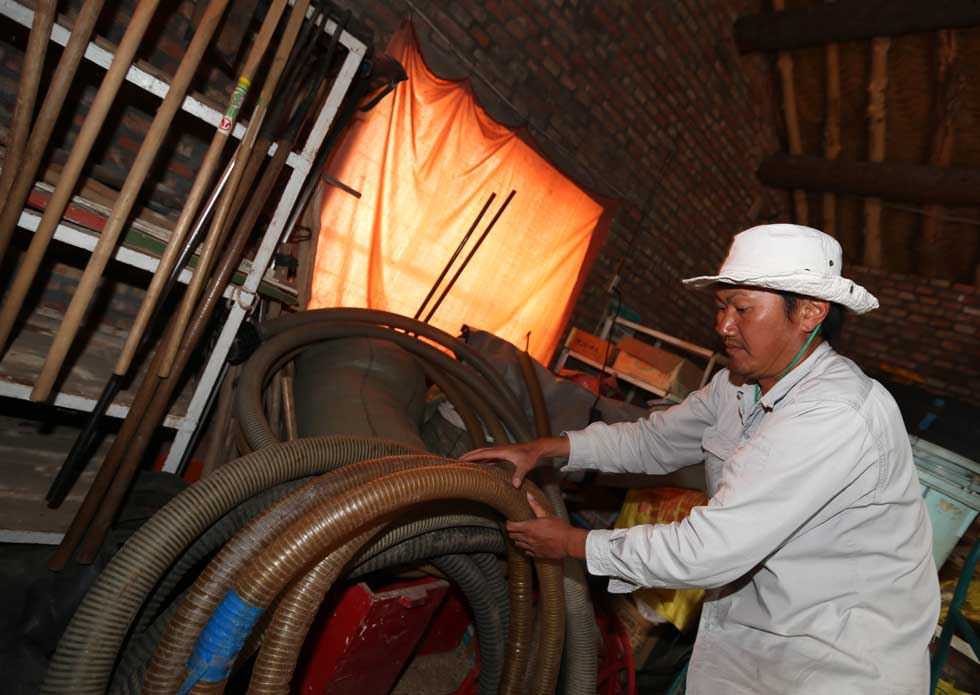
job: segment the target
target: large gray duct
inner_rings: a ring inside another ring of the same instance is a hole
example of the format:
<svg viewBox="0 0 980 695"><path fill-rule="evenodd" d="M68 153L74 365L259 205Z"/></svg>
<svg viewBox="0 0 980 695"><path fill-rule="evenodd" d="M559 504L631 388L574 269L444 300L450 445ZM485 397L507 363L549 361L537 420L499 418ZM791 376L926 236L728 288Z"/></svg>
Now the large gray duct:
<svg viewBox="0 0 980 695"><path fill-rule="evenodd" d="M413 356L392 342L368 338L344 338L327 341L307 347L296 356L296 377L294 381L298 434L302 437L340 434L381 438L426 450L418 431L424 415L426 389L424 374Z"/></svg>

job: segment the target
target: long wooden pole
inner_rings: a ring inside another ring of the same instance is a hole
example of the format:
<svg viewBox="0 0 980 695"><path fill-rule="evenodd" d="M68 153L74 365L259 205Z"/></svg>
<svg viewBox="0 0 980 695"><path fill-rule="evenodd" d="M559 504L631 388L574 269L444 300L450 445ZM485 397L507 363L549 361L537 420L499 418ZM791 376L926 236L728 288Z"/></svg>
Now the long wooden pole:
<svg viewBox="0 0 980 695"><path fill-rule="evenodd" d="M39 169L46 148L77 70L105 0L86 0L73 24L70 37L55 70L25 149L8 194L3 200L0 216L0 261L3 256L16 228L21 212Z"/></svg>
<svg viewBox="0 0 980 695"><path fill-rule="evenodd" d="M123 375L127 373L157 303L161 301L164 285L176 262L180 249L215 173L230 134L234 127L241 105L286 5L286 0L276 0L267 13L255 42L250 50L238 81L238 85L231 96L223 118L214 134L208 150L200 166L180 215L160 260L160 264L152 279L114 369L114 374ZM239 161L248 160L247 153L239 152Z"/></svg>
<svg viewBox="0 0 980 695"><path fill-rule="evenodd" d="M161 346L165 351L159 374L163 379L170 375L184 333L202 291L226 223L231 223L228 215L232 201L244 174L245 166L242 160L243 166L234 169L215 214L191 281L183 296L174 322L176 327L167 343ZM243 160L253 147L265 115L304 21L311 0L297 0L294 6L265 80L242 145Z"/></svg>
<svg viewBox="0 0 980 695"><path fill-rule="evenodd" d="M105 76L102 81L61 173L61 177L46 207L38 227L0 309L0 351L6 345L20 310L50 242L72 195L83 168L156 9L160 0L142 0L137 6Z"/></svg>
<svg viewBox="0 0 980 695"><path fill-rule="evenodd" d="M166 95L157 111L96 246L90 257L68 309L55 335L52 345L34 385L31 395L31 400L42 401L47 399L62 368L67 354L76 336L84 315L95 293L105 268L111 258L137 197L163 143L172 122L183 101L192 79L217 28L229 0L211 0L183 57Z"/></svg>
<svg viewBox="0 0 980 695"><path fill-rule="evenodd" d="M871 75L869 83L869 102L868 111L870 135L869 162L880 162L884 160L886 140L886 105L885 98L888 78L887 71L887 58L891 39L885 36L873 39L871 47L872 52ZM883 261L883 249L881 231L881 218L882 202L880 198L874 197L866 200L864 207L864 242L863 265L873 268L881 268Z"/></svg>
<svg viewBox="0 0 980 695"><path fill-rule="evenodd" d="M14 111L8 135L2 173L0 173L0 200L6 200L12 185L19 170L33 119L35 102L42 76L43 66L56 11L56 2L52 0L39 0L35 5L31 29L26 49L23 57ZM0 247L0 259L5 248Z"/></svg>
<svg viewBox="0 0 980 695"><path fill-rule="evenodd" d="M756 173L761 183L784 190L800 188L810 191L832 191L839 194L882 198L886 200L916 203L938 203L955 206L980 206L980 168L956 167L941 167L910 163L853 161L849 160L828 160L821 156L792 156L781 152L764 159Z"/></svg>

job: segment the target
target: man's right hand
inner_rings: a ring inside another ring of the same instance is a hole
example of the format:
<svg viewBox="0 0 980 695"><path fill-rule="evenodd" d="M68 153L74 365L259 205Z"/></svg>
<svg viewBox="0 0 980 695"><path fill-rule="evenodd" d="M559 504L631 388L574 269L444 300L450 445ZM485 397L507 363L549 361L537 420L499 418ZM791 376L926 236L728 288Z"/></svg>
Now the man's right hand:
<svg viewBox="0 0 980 695"><path fill-rule="evenodd" d="M521 485L526 475L542 461L547 458L556 457L568 457L570 453L569 439L563 437L547 437L520 444L490 447L472 450L459 458L464 461L497 461L502 460L510 462L515 468L512 482L515 488Z"/></svg>

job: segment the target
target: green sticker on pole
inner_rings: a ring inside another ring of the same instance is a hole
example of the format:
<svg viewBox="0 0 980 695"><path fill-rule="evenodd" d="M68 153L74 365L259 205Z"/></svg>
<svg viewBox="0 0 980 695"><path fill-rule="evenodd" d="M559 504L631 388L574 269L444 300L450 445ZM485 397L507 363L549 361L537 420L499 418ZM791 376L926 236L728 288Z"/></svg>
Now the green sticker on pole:
<svg viewBox="0 0 980 695"><path fill-rule="evenodd" d="M251 84L250 80L244 77L240 77L231 97L228 107L219 124L219 132L228 135L231 131L233 127Z"/></svg>

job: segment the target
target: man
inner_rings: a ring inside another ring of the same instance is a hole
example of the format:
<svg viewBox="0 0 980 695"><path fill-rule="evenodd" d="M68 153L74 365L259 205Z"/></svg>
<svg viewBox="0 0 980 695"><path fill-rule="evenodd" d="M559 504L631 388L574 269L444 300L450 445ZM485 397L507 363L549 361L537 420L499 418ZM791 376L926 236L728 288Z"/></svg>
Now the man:
<svg viewBox="0 0 980 695"><path fill-rule="evenodd" d="M730 366L682 403L632 424L593 424L584 430L527 444L471 451L464 460L506 459L515 465L514 485L546 457L569 457L566 469L661 474L704 461L709 502L678 523L586 532L549 517L507 525L515 544L533 557L586 559L590 573L611 576L609 590L622 593L639 587L708 588L687 680L690 695L800 694L813 695L926 695L929 681L928 645L938 618L939 592L931 545L931 532L901 414L887 390L831 348L820 332L847 310L861 315L879 304L866 290L841 276L842 249L833 238L808 227L776 223L738 233L718 275L684 280L686 285L713 290L717 308L716 329L726 348Z"/></svg>

